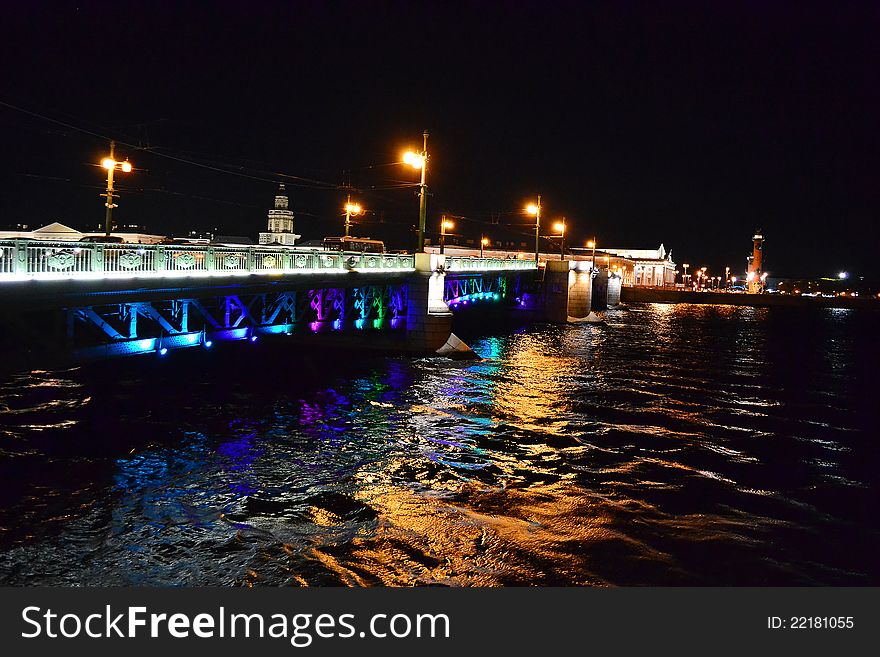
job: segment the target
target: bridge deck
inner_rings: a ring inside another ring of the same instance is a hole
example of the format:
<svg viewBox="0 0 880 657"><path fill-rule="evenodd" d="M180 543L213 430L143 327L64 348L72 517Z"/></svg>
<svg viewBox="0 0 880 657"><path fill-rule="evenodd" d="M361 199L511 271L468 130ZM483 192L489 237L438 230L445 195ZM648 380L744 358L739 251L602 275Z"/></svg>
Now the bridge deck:
<svg viewBox="0 0 880 657"><path fill-rule="evenodd" d="M340 252L264 246L126 244L107 244L57 241L3 240L0 244L0 282L28 280L80 280L184 277L189 278L250 275L339 274L362 271L379 272L415 272L415 257L411 254ZM486 258L446 258L444 267L447 272L535 269L531 260Z"/></svg>

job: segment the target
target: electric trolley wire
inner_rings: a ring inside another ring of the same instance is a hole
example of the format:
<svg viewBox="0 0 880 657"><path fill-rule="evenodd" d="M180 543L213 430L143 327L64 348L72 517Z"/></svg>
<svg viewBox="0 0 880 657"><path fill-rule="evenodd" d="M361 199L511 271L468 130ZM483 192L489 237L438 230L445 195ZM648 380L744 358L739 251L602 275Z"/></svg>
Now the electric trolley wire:
<svg viewBox="0 0 880 657"><path fill-rule="evenodd" d="M125 139L116 139L110 136L98 125L95 130L89 129L30 110L0 99L0 105L16 111L62 127L106 141L113 140L126 147L173 161L220 173L265 183L277 184L280 178L293 187L331 191L350 191L392 204L399 205L403 202L399 199L392 199L376 192L416 188L420 183L390 179L387 183L361 187L355 187L347 183L338 184L267 169L237 165L210 160L200 161L194 158L182 157L173 153L194 153L194 151L179 150L164 146L147 146L133 143L133 138L116 129L110 131L125 135ZM455 215L457 219L484 226L503 227L509 232L525 236L531 234L526 224L499 223L495 218L518 215L521 211L511 210L492 213L489 221L462 214ZM204 200L250 208L258 206L160 188L128 188L128 192L153 192ZM346 169L361 171L397 166L400 162L388 162ZM28 176L77 184L70 180L34 174L21 174ZM133 124L139 126L160 122L167 119L160 119L155 121ZM81 186L100 190L101 186L81 184ZM82 124L96 125L82 119L76 118ZM301 210L298 214L316 216Z"/></svg>
<svg viewBox="0 0 880 657"><path fill-rule="evenodd" d="M277 180L220 167L162 152L156 147L147 147L135 144L119 139L114 139L117 143L136 150L205 169L253 180L276 184ZM11 109L106 141L114 140L113 137L35 112L1 100L0 105ZM298 182L291 183L295 186L334 190L340 190L344 188L340 185L293 175L281 172L262 172Z"/></svg>

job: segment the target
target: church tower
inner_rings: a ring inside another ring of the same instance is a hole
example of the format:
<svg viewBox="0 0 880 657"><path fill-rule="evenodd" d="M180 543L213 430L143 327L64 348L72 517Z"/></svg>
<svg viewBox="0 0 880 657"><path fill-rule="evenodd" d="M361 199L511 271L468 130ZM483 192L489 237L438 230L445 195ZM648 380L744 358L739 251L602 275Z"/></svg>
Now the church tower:
<svg viewBox="0 0 880 657"><path fill-rule="evenodd" d="M302 236L294 234L294 214L289 208L289 199L284 184L280 183L275 196L274 208L269 210L268 214L267 231L259 233L259 244L278 244L291 246Z"/></svg>

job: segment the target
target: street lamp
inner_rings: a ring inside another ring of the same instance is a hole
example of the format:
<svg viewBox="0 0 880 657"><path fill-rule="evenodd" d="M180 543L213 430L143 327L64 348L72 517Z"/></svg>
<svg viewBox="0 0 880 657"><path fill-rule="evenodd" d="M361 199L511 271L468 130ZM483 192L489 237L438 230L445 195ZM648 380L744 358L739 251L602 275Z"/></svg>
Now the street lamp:
<svg viewBox="0 0 880 657"><path fill-rule="evenodd" d="M687 277L688 279L687 269L691 266L687 263L682 264L684 270L683 281L683 285L687 285Z"/></svg>
<svg viewBox="0 0 880 657"><path fill-rule="evenodd" d="M561 217L561 221L554 223L554 230L559 233L560 239L560 260L564 260L564 250L566 225L566 221L565 217Z"/></svg>
<svg viewBox="0 0 880 657"><path fill-rule="evenodd" d="M100 195L106 197L105 233L108 237L111 233L112 229L112 209L119 206L113 203L114 193L114 172L118 170L129 174L132 170L132 165L127 159L123 162L119 162L115 160L115 141L111 140L110 145L110 156L101 160L101 166L107 170L107 185L106 192Z"/></svg>
<svg viewBox="0 0 880 657"><path fill-rule="evenodd" d="M489 239L484 236L481 236L480 245L480 258L482 259L484 256L484 248L489 245Z"/></svg>
<svg viewBox="0 0 880 657"><path fill-rule="evenodd" d="M445 242L446 230L454 227L453 222L447 220L446 215L442 215L441 225L440 244L440 253L443 254L445 249Z"/></svg>
<svg viewBox="0 0 880 657"><path fill-rule="evenodd" d="M420 253L424 251L424 236L426 224L426 213L427 191L426 176L428 157L427 147L428 131L423 132L423 150L419 152L408 151L403 156L403 162L411 166L415 169L421 169L419 201L419 220L417 250Z"/></svg>
<svg viewBox="0 0 880 657"><path fill-rule="evenodd" d="M591 272L595 267L595 257L596 243L596 239L594 236L593 240L588 241L586 245L587 247L592 249L591 264Z"/></svg>
<svg viewBox="0 0 880 657"><path fill-rule="evenodd" d="M347 201L344 208L346 213L345 224L345 237L349 237L350 229L351 217L359 215L363 212L362 206L357 203L352 203L351 199L351 195L349 192Z"/></svg>
<svg viewBox="0 0 880 657"><path fill-rule="evenodd" d="M537 197L537 204L529 204L526 209L527 213L536 215L535 234L535 261L537 267L539 260L539 253L540 247L539 243L540 235L540 230L541 200L541 196L540 193Z"/></svg>

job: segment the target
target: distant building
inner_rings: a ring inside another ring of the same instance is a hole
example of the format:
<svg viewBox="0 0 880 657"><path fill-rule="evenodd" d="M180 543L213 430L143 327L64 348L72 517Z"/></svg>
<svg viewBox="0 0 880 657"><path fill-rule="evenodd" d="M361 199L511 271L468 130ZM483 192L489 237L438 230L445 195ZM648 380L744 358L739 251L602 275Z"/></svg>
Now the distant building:
<svg viewBox="0 0 880 657"><path fill-rule="evenodd" d="M601 250L602 258L607 254L609 258L611 269L615 271L615 264L623 276L623 284L638 287L673 287L676 282L676 265L672 258L671 249L668 253L662 243L657 249L631 249L606 247ZM606 260L601 260L597 249L597 265ZM579 253L587 252L587 249L578 249Z"/></svg>
<svg viewBox="0 0 880 657"><path fill-rule="evenodd" d="M45 226L31 231L24 230L12 231L0 231L0 239L21 239L55 241L78 241L86 237L100 237L105 235L104 231L92 232L82 232L57 222L53 222ZM112 236L121 238L126 243L137 243L146 244L157 243L165 239L165 236L142 233L112 232Z"/></svg>
<svg viewBox="0 0 880 657"><path fill-rule="evenodd" d="M58 222L53 222L42 227L32 230L27 230L27 224L21 224L21 230L4 231L0 231L0 239L17 239L21 238L26 239L48 240L71 241L77 241L86 235L86 234Z"/></svg>
<svg viewBox="0 0 880 657"><path fill-rule="evenodd" d="M267 232L259 232L259 244L278 244L292 246L301 236L294 233L294 214L289 208L289 199L285 189L285 185L281 183L275 196L274 208L269 210Z"/></svg>

